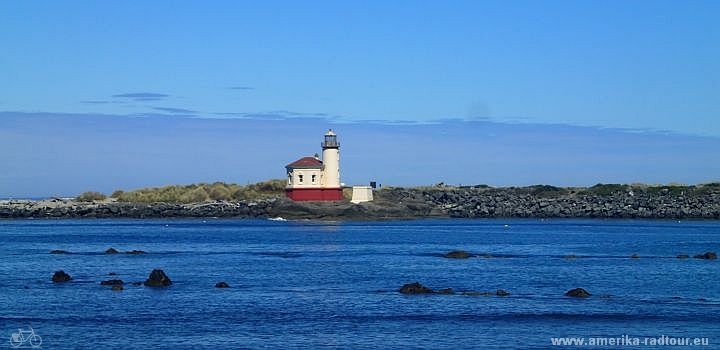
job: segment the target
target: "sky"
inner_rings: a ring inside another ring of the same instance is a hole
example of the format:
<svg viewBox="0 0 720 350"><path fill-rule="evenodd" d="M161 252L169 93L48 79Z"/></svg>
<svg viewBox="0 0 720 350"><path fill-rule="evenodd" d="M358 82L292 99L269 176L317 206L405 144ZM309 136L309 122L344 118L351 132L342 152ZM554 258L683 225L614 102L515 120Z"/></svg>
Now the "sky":
<svg viewBox="0 0 720 350"><path fill-rule="evenodd" d="M718 1L266 1L186 1L61 2L55 1L0 1L0 151L0 197L66 196L89 190L109 191L181 183L223 181L244 183L284 177L284 164L319 151L321 135L329 128L337 130L341 144L341 178L347 185L376 181L390 185L457 184L589 186L599 182L698 183L720 180L720 30Z"/></svg>

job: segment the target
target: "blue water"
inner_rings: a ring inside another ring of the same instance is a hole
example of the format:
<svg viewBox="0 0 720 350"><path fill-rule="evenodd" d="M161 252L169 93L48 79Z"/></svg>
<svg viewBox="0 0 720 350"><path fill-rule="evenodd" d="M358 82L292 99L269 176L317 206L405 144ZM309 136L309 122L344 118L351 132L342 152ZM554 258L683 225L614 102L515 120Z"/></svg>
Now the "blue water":
<svg viewBox="0 0 720 350"><path fill-rule="evenodd" d="M17 329L31 327L42 339L42 348L279 348L491 348L551 348L551 336L708 337L711 348L720 348L720 260L676 259L676 255L720 251L720 222L628 221L446 220L374 222L280 222L256 220L0 220L0 334L8 339ZM457 291L493 292L500 287L512 293L509 297L453 295L401 295L396 291L402 284L416 281L435 289L450 287ZM162 268L175 283L169 288L156 289L128 284L118 293L98 282L118 277L126 282L144 281L153 268ZM446 259L440 255L455 248L492 256L460 260ZM64 285L51 283L52 272L62 269L75 278ZM562 294L578 286L594 294L586 299L567 298ZM146 250L146 255L103 254L110 246L122 251ZM213 288L219 280L231 284L229 289ZM75 253L67 255L49 254L55 248ZM564 259L571 253L579 258Z"/></svg>

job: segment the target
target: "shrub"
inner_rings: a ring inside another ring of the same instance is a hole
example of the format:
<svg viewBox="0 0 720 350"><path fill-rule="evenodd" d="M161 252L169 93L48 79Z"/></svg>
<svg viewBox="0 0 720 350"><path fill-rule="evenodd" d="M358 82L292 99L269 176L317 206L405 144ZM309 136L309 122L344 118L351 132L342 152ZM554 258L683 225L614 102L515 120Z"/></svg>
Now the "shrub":
<svg viewBox="0 0 720 350"><path fill-rule="evenodd" d="M107 198L105 195L99 192L92 191L88 191L81 194L77 197L76 196L76 200L84 202L90 202L98 200L103 200Z"/></svg>
<svg viewBox="0 0 720 350"><path fill-rule="evenodd" d="M528 187L531 189L531 194L540 197L552 197L562 195L568 193L567 189L553 186L549 185L536 185Z"/></svg>
<svg viewBox="0 0 720 350"><path fill-rule="evenodd" d="M114 192L112 196L122 202L147 203L159 202L178 203L187 203L202 202L210 200L252 200L264 198L278 197L284 195L285 187L285 180L271 180L245 186L217 182L210 184L173 185L156 188L148 188L125 192L120 190Z"/></svg>
<svg viewBox="0 0 720 350"><path fill-rule="evenodd" d="M605 184L599 183L587 189L587 192L601 196L610 196L618 192L625 192L629 187L628 185L618 184Z"/></svg>

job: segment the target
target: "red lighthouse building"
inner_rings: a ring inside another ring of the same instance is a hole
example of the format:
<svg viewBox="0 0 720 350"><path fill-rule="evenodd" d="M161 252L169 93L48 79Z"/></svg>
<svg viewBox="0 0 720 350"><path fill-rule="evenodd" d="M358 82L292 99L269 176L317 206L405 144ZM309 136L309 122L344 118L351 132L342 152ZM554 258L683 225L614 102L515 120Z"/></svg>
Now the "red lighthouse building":
<svg viewBox="0 0 720 350"><path fill-rule="evenodd" d="M324 139L321 144L322 150L322 159L316 157L303 157L291 163L286 166L287 175L288 183L287 181L286 193L289 198L296 201L336 201L344 199L340 179L339 154L339 144L337 141L337 136L331 129L324 135Z"/></svg>

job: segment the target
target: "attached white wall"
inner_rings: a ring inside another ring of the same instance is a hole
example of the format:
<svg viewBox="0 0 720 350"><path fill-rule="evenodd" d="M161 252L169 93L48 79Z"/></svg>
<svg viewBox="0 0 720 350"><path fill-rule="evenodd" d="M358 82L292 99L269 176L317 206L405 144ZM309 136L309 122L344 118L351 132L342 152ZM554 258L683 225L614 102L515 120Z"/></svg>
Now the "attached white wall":
<svg viewBox="0 0 720 350"><path fill-rule="evenodd" d="M353 189L351 203L359 203L371 201L373 200L373 196L372 187L368 186L353 186L352 189Z"/></svg>

